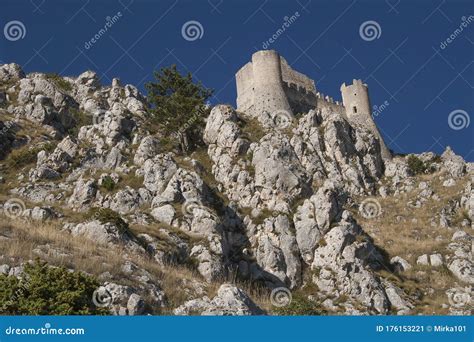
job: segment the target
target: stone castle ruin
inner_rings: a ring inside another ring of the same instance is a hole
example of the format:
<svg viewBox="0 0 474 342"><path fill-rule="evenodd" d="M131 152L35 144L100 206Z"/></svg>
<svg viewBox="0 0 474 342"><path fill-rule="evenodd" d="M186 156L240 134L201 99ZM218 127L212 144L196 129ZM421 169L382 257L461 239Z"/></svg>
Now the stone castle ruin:
<svg viewBox="0 0 474 342"><path fill-rule="evenodd" d="M263 50L252 54L252 60L245 65L236 73L237 95L237 109L250 115L255 116L265 112L272 113L283 111L293 116L299 113L305 113L312 109L332 112L345 116L353 125L362 126L371 131L380 142L382 155L385 159L390 159L391 155L382 138L372 118L370 99L367 85L360 80L354 79L352 85L341 84L342 102L334 101L332 97L326 96L317 91L314 81L305 75L294 70L290 67L286 60L273 50Z"/></svg>

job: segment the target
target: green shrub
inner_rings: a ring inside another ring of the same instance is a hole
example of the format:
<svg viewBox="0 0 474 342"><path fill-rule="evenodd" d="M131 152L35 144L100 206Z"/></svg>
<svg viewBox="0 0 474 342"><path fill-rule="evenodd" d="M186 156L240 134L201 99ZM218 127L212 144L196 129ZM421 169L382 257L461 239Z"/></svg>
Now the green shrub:
<svg viewBox="0 0 474 342"><path fill-rule="evenodd" d="M65 80L59 75L55 73L49 73L51 74L46 74L46 78L53 82L58 88L66 92L68 92L72 90L72 86L69 82Z"/></svg>
<svg viewBox="0 0 474 342"><path fill-rule="evenodd" d="M47 264L37 259L35 263L25 265L25 275L20 279L13 276L0 275L0 313L4 315L97 315L108 314L105 309L96 307L92 300L94 291L100 286L99 282L94 278L79 272L71 272L63 267L58 268L48 267Z"/></svg>
<svg viewBox="0 0 474 342"><path fill-rule="evenodd" d="M130 234L129 227L128 223L127 223L121 218L120 214L108 208L91 208L89 211L89 217L98 220L103 224L107 223L111 223L115 225L119 230L120 234Z"/></svg>
<svg viewBox="0 0 474 342"><path fill-rule="evenodd" d="M440 155L436 155L429 161L432 163L441 163L442 161L442 159Z"/></svg>
<svg viewBox="0 0 474 342"><path fill-rule="evenodd" d="M164 131L171 139L175 138L182 152L188 154L202 143L202 132L205 125L205 119L209 114L210 110L205 102L213 95L213 90L204 87L201 82L194 83L191 73L183 75L178 71L176 65L169 67L163 68L159 71L154 72L155 82L150 82L146 84L148 102L151 106L149 114L154 121L159 123Z"/></svg>
<svg viewBox="0 0 474 342"><path fill-rule="evenodd" d="M37 154L42 150L47 150L45 151L50 152L55 149L55 144L51 143L47 143L30 149L27 145L21 148L17 149L11 151L6 160L8 168L12 169L16 167L19 168L36 162L37 158Z"/></svg>
<svg viewBox="0 0 474 342"><path fill-rule="evenodd" d="M421 174L426 172L427 168L423 161L418 158L417 156L411 155L410 155L407 160L408 167L410 171L413 175L416 175Z"/></svg>
<svg viewBox="0 0 474 342"><path fill-rule="evenodd" d="M7 163L10 168L17 167L21 167L32 163L36 161L38 151L37 153L36 149L16 149L18 150L13 150L9 155L7 161Z"/></svg>
<svg viewBox="0 0 474 342"><path fill-rule="evenodd" d="M109 176L105 176L102 181L101 186L102 187L108 191L113 191L116 185L113 179Z"/></svg>
<svg viewBox="0 0 474 342"><path fill-rule="evenodd" d="M93 123L92 116L87 114L84 112L74 108L70 109L70 113L74 121L74 123L73 127L69 128L67 132L67 134L71 135L72 136L77 137L80 129L83 126L92 125Z"/></svg>
<svg viewBox="0 0 474 342"><path fill-rule="evenodd" d="M320 315L324 315L326 312L319 307L313 302L301 295L295 294L293 297L289 305L281 307L275 307L271 312L276 315L297 316L305 316Z"/></svg>

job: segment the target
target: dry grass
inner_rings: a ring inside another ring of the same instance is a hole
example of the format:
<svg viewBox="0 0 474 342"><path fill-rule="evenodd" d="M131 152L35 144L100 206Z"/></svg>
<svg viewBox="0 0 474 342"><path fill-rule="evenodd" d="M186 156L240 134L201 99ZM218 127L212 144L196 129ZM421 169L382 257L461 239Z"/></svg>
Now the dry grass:
<svg viewBox="0 0 474 342"><path fill-rule="evenodd" d="M421 254L447 253L446 247L451 240L453 230L438 226L439 221L436 215L441 211L442 207L446 206L449 200L459 198L468 179L468 176L457 181L456 185L452 187L443 187L439 172L431 175L422 175L414 178L416 187L421 181L429 181L434 192L440 196L441 200L437 201L430 199L422 204L421 208L413 208L406 205L408 201L415 200L421 190L416 188L411 192L385 198L376 197L382 208L382 215L372 219L367 219L355 213L357 220L368 234L373 237L376 245L383 247L390 257L399 256L405 259L413 266L410 270L403 273L403 279L397 277L386 272L380 275L389 278L413 297L418 299L416 304L415 313L426 314L446 314L447 310L441 306L447 299L445 292L448 288L453 287L457 281L446 267L417 266L416 261ZM453 222L453 226L457 226L462 218L460 214ZM436 225L432 227L431 222L434 217Z"/></svg>
<svg viewBox="0 0 474 342"><path fill-rule="evenodd" d="M63 266L97 276L107 272L112 275L112 279L126 285L133 285L121 271L121 268L125 261L125 250L115 246L105 246L97 244L85 238L79 237L72 238L69 233L61 231L59 225L55 223L33 224L26 221L15 221L2 217L2 223L0 229L0 250L2 263L17 264L39 257L51 265ZM131 261L149 272L159 283L166 294L170 307L179 305L189 298L185 294L183 280L199 279L199 275L192 271L181 266L161 266L146 255L136 256L129 255ZM40 254L36 251L40 248L46 252ZM61 256L60 253L68 253L70 256Z"/></svg>
<svg viewBox="0 0 474 342"><path fill-rule="evenodd" d="M39 257L53 266L64 266L68 268L78 270L98 277L107 272L111 275L111 279L104 279L126 285L136 286L136 280L131 279L121 271L122 266L126 260L130 260L139 267L149 272L166 294L167 307L163 309L156 309L155 313L166 314L172 314L172 309L182 304L187 300L205 295L211 298L215 295L222 282L228 282L229 278L207 284L197 272L182 265L161 265L147 255L131 255L118 246L101 245L82 237L71 238L70 234L61 230L61 226L56 222L46 222L39 224L27 221L13 220L1 215L0 232L0 264L18 265L24 262ZM254 287L251 283L237 282L237 286L245 290L257 304L266 309L270 309L269 294L266 290ZM192 285L197 281L204 291L202 295L196 294Z"/></svg>

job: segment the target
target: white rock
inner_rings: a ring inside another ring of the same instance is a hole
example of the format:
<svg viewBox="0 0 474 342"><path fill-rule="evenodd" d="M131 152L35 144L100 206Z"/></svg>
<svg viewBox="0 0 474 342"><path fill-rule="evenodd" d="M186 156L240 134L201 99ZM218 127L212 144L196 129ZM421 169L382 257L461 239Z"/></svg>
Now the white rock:
<svg viewBox="0 0 474 342"><path fill-rule="evenodd" d="M427 254L422 254L424 255L419 256L417 260L417 264L420 265L429 265L429 259Z"/></svg>
<svg viewBox="0 0 474 342"><path fill-rule="evenodd" d="M443 258L441 254L438 253L430 255L429 259L430 259L431 266L436 267L442 266L443 264Z"/></svg>

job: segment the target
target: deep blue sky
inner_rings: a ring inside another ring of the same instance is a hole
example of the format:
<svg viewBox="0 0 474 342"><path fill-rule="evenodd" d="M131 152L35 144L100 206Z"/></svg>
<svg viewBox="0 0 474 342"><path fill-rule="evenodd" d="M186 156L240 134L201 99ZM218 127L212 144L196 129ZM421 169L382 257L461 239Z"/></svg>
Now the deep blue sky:
<svg viewBox="0 0 474 342"><path fill-rule="evenodd" d="M234 74L284 23L284 17L299 13L299 18L268 48L278 50L295 69L315 79L318 90L340 100L340 84L361 77L369 86L373 105L390 104L375 118L389 147L401 153L432 151L440 153L447 144L468 160L474 161L474 122L459 130L451 129L447 118L452 111L463 110L460 115L474 120L474 16L473 0L433 1L411 0L298 1L214 0L187 0L157 1L135 0L106 1L2 0L0 15L0 63L17 62L27 71L56 72L62 75L76 75L88 69L97 71L105 85L118 76L123 82L137 85L141 90L154 69L176 63L182 71L189 71L207 86L217 90L211 102L235 104L236 92ZM14 41L7 40L3 31L5 25L12 20L19 20L27 30L24 38ZM185 40L181 33L182 25L191 20L199 21L203 28L203 37L194 41ZM376 21L382 32L377 39L366 41L360 37L359 28L365 21ZM106 17L114 17L119 11L122 17L91 47L87 50L84 45L106 24ZM463 23L463 18L471 22L443 50L440 45Z"/></svg>

